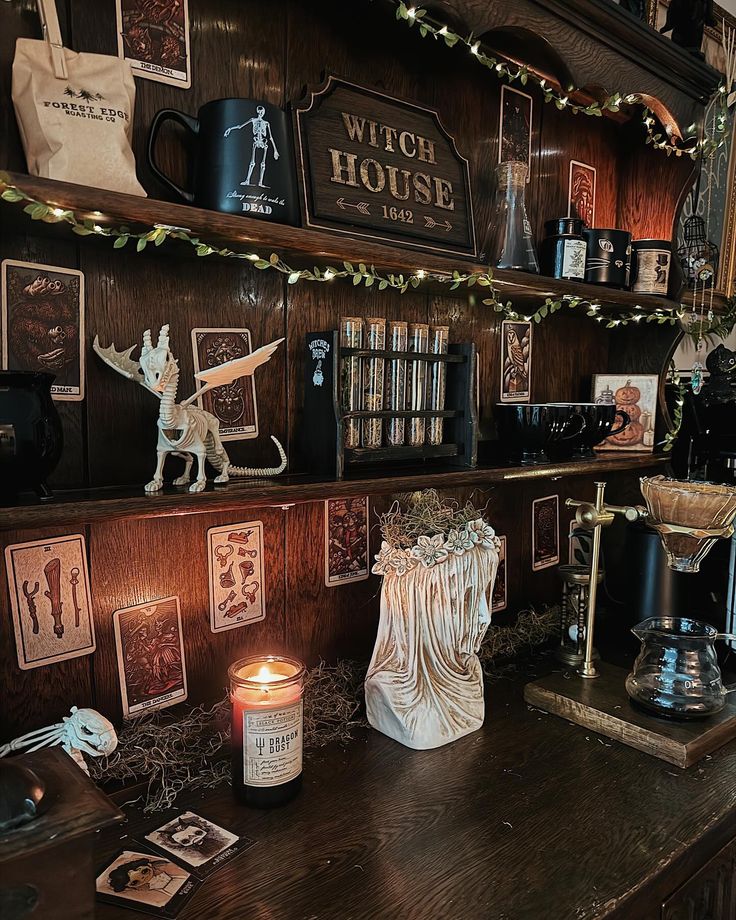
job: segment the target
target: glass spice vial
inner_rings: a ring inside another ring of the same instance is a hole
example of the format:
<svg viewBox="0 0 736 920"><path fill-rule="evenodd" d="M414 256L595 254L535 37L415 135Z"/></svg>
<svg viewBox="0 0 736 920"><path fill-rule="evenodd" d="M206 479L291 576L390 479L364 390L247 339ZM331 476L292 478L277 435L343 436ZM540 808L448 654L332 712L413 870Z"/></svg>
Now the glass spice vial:
<svg viewBox="0 0 736 920"><path fill-rule="evenodd" d="M412 411L426 411L427 393L427 360L411 360L409 364L407 408ZM429 325L420 323L409 325L409 351L417 353L427 353L429 349ZM426 419L413 417L409 419L409 445L414 446L423 446L425 439Z"/></svg>
<svg viewBox="0 0 736 920"><path fill-rule="evenodd" d="M342 359L341 366L341 394L342 408L344 412L358 411L361 407L362 385L362 363L360 357L350 356ZM362 349L363 341L363 319L358 317L343 317L340 321L340 347ZM360 420L352 418L344 421L344 447L349 448L357 448L360 443Z"/></svg>
<svg viewBox="0 0 736 920"><path fill-rule="evenodd" d="M406 407L407 367L407 362L405 358L393 358L388 361L386 369L387 381L386 409L396 411L404 411ZM394 321L389 324L388 346L390 351L406 352L408 347L408 323L401 321ZM405 439L405 418L389 418L386 425L386 441L388 446L403 446Z"/></svg>
<svg viewBox="0 0 736 920"><path fill-rule="evenodd" d="M379 411L383 410L384 394L384 379L385 359L381 357L366 357L363 362L363 399L362 410ZM384 352L386 344L386 320L382 318L367 318L365 324L365 348ZM362 430L361 447L366 448L380 448L382 444L383 427L381 418L364 418L362 422Z"/></svg>
<svg viewBox="0 0 736 920"><path fill-rule="evenodd" d="M545 222L545 237L540 248L540 266L542 275L559 279L583 281L585 277L587 243L583 234L584 220L574 217L552 219Z"/></svg>
<svg viewBox="0 0 736 920"><path fill-rule="evenodd" d="M447 367L445 362L431 362L429 369L429 392L428 409L437 411L445 409ZM429 351L434 354L448 354L449 326L431 326ZM430 445L442 444L444 431L444 418L430 418L428 424L426 442Z"/></svg>
<svg viewBox="0 0 736 920"><path fill-rule="evenodd" d="M303 720L303 690L306 673L305 665L297 659L283 656L252 656L235 661L228 670L230 686L231 712L232 785L235 798L240 803L259 808L269 808L284 804L296 796L302 785Z"/></svg>

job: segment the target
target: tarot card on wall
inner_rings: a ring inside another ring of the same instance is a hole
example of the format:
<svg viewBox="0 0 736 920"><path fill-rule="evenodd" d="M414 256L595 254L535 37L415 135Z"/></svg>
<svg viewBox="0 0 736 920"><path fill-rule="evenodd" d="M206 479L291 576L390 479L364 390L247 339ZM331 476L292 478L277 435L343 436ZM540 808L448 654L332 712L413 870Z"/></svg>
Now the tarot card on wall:
<svg viewBox="0 0 736 920"><path fill-rule="evenodd" d="M325 583L328 588L349 582L367 579L369 575L369 528L368 523L369 501L368 496L346 499L330 499L325 502Z"/></svg>
<svg viewBox="0 0 736 920"><path fill-rule="evenodd" d="M535 500L532 504L532 568L534 572L559 564L559 495L552 495Z"/></svg>
<svg viewBox="0 0 736 920"><path fill-rule="evenodd" d="M258 437L258 425L255 382L254 374L236 379L230 384L214 388L197 399L198 406L215 415L220 424L220 435L223 441L248 439ZM192 343L195 374L224 363L251 354L251 333L246 329L199 329L192 330Z"/></svg>
<svg viewBox="0 0 736 920"><path fill-rule="evenodd" d="M96 893L100 901L166 918L175 918L181 909L200 884L191 873L168 858L141 850L122 850L96 877Z"/></svg>
<svg viewBox="0 0 736 920"><path fill-rule="evenodd" d="M598 450L641 451L652 452L654 445L656 414L659 385L658 375L593 375L593 402L601 404L615 404L617 410L614 433L594 449ZM626 420L623 413L630 421L622 428Z"/></svg>
<svg viewBox="0 0 736 920"><path fill-rule="evenodd" d="M210 596L210 628L213 633L225 631L265 619L266 614L265 585L263 558L263 525L260 520L226 525L210 529L207 534Z"/></svg>
<svg viewBox="0 0 736 920"><path fill-rule="evenodd" d="M503 320L502 325L501 358L501 385L500 402L505 403L520 403L529 402L530 391L532 349L532 323L525 321L515 321Z"/></svg>
<svg viewBox="0 0 736 920"><path fill-rule="evenodd" d="M168 707L185 700L187 696L187 687L179 597L173 596L116 610L113 614L113 619L123 711L124 718L129 718L146 711Z"/></svg>
<svg viewBox="0 0 736 920"><path fill-rule="evenodd" d="M245 849L254 845L255 841L248 837L241 837L200 816L186 810L145 836L148 845L158 852L172 856L200 879L204 879Z"/></svg>
<svg viewBox="0 0 736 920"><path fill-rule="evenodd" d="M530 95L503 84L501 91L499 138L499 163L510 161L520 161L528 166L527 181L530 182L531 166L531 156L533 101Z"/></svg>
<svg viewBox="0 0 736 920"><path fill-rule="evenodd" d="M507 536L500 536L499 561L496 577L493 588L491 602L491 613L503 611L507 605Z"/></svg>
<svg viewBox="0 0 736 920"><path fill-rule="evenodd" d="M55 377L51 390L53 398L60 401L81 401L84 397L84 276L80 271L41 264L4 260L2 266L2 367L8 369L51 373Z"/></svg>
<svg viewBox="0 0 736 920"><path fill-rule="evenodd" d="M130 65L134 75L184 88L191 88L190 39L188 0L116 0L118 43L118 56L124 58Z"/></svg>
<svg viewBox="0 0 736 920"><path fill-rule="evenodd" d="M96 648L88 574L85 539L81 534L6 546L5 557L19 668L26 670L93 653Z"/></svg>
<svg viewBox="0 0 736 920"><path fill-rule="evenodd" d="M568 201L568 216L581 218L589 228L595 227L596 199L596 168L575 160L571 160L569 168Z"/></svg>

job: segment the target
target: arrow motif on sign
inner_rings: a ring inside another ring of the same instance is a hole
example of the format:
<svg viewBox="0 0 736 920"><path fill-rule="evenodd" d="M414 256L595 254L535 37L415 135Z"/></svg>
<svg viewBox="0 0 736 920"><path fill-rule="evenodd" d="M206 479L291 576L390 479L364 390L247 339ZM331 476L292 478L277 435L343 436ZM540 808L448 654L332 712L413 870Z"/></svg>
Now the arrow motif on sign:
<svg viewBox="0 0 736 920"><path fill-rule="evenodd" d="M452 229L452 225L449 221L445 220L440 222L436 221L432 216L424 215L425 224L425 228L432 229L438 226L448 232Z"/></svg>
<svg viewBox="0 0 736 920"><path fill-rule="evenodd" d="M362 202L354 203L346 201L343 197L336 200L336 204L341 210L345 210L347 208L353 208L363 215L368 216L370 215L369 204L368 202Z"/></svg>

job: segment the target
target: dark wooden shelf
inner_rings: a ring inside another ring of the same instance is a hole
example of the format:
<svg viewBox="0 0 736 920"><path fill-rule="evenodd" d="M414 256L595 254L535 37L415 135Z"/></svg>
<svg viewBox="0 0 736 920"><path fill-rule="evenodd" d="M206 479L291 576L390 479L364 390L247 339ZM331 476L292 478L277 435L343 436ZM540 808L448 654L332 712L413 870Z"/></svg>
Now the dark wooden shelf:
<svg viewBox="0 0 736 920"><path fill-rule="evenodd" d="M152 518L171 515L203 513L253 506L282 505L369 494L384 494L431 487L442 488L489 485L520 480L547 479L652 468L663 465L668 459L665 454L631 454L601 455L595 459L521 467L481 467L470 469L432 465L404 471L373 469L364 473L348 475L345 479L326 481L310 475L288 475L266 480L232 480L228 485L215 487L210 482L205 492L196 494L170 486L160 493L145 494L142 486L119 487L57 492L55 500L47 503L33 502L0 509L0 530L75 526L124 518Z"/></svg>
<svg viewBox="0 0 736 920"><path fill-rule="evenodd" d="M73 210L78 217L91 219L101 226L126 224L132 230L151 227L157 224L182 228L206 242L240 251L251 251L266 259L274 251L293 262L295 267L313 266L315 262L340 270L344 261L371 264L381 273L403 274L405 278L420 271L430 276L448 277L456 270L487 272L487 266L459 256L447 258L392 244L380 244L340 234L289 226L162 201L50 180L12 172L7 174L12 183L34 198L59 208ZM676 300L650 295L642 295L600 286L559 280L512 270L494 269L493 275L499 298L538 303L547 296L573 295L599 303L604 308L619 312L640 309L644 312L680 306ZM471 294L481 300L488 289L482 287L450 289L450 284L437 282L431 277L422 284L422 289L465 298ZM61 226L37 221L38 228ZM19 205L14 210L26 221L26 216ZM149 245L147 252L158 249Z"/></svg>

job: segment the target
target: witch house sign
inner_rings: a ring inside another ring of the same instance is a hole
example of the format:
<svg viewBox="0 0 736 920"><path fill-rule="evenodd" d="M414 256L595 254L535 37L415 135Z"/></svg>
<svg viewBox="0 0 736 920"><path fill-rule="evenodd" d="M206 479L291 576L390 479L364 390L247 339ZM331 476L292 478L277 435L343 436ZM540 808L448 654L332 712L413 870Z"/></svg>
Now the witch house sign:
<svg viewBox="0 0 736 920"><path fill-rule="evenodd" d="M301 179L303 216L306 225L386 242L395 242L441 253L475 256L475 242L468 165L443 127L437 112L331 76L320 88L294 107Z"/></svg>

